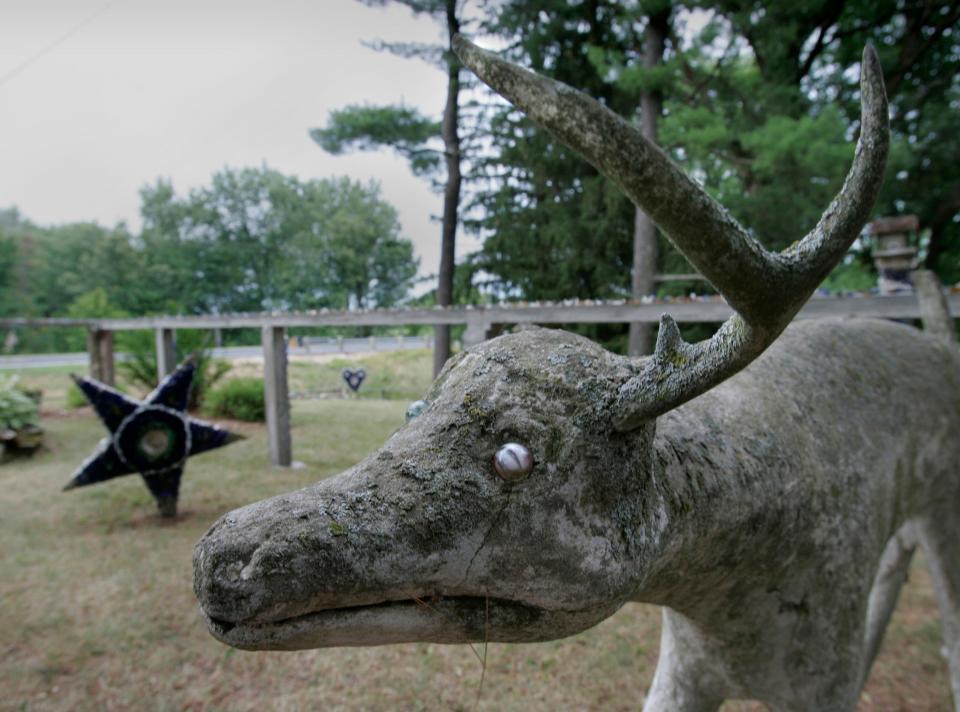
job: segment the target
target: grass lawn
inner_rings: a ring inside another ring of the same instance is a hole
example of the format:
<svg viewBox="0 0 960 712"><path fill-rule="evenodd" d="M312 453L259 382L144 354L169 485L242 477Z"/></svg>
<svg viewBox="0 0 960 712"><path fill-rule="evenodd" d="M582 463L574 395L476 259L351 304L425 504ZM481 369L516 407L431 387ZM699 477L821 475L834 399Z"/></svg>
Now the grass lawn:
<svg viewBox="0 0 960 712"><path fill-rule="evenodd" d="M306 396L321 394L335 397L342 394L351 397L413 401L422 397L432 384L432 351L424 349L402 351L360 354L327 355L305 359L297 355L289 362L288 375L290 392L296 396L302 394ZM355 371L362 368L367 375L355 395L346 386L341 375L344 368ZM253 375L262 376L262 364L239 364L231 372L244 373L254 368Z"/></svg>
<svg viewBox="0 0 960 712"><path fill-rule="evenodd" d="M249 439L190 460L180 499L181 517L173 523L161 521L145 487L136 475L67 493L58 491L105 431L88 409L45 417L49 449L33 458L0 467L0 710L523 710L638 710L653 673L659 641L659 614L656 608L632 603L595 628L572 638L538 645L490 644L483 687L478 700L481 666L470 647L423 644L294 652L243 652L227 648L208 635L198 615L191 582L192 545L220 514L234 507L307 484L340 471L379 445L403 420L406 401L360 400L297 401L294 410L293 448L304 469L279 471L266 465L265 429L258 425L232 425ZM916 564L861 704L860 710L948 710L951 706L938 621L927 572ZM724 711L763 709L754 705L727 703Z"/></svg>

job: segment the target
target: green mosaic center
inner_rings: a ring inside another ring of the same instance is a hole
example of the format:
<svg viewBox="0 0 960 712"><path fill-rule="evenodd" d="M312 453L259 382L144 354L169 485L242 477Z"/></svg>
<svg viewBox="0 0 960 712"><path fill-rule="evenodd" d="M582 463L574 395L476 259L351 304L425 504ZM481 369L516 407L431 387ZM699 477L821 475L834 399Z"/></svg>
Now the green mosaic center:
<svg viewBox="0 0 960 712"><path fill-rule="evenodd" d="M164 424L153 424L143 431L139 439L137 446L141 454L150 461L156 461L162 459L169 454L173 446L175 438L169 427Z"/></svg>

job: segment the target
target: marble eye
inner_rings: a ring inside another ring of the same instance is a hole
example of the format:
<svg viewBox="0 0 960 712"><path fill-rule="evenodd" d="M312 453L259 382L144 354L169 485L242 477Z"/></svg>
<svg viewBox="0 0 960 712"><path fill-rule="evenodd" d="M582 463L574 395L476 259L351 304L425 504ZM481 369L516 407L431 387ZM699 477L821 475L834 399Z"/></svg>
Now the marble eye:
<svg viewBox="0 0 960 712"><path fill-rule="evenodd" d="M516 443L506 443L498 449L494 457L494 467L498 475L507 482L514 482L522 480L533 470L533 457L529 450L523 445Z"/></svg>
<svg viewBox="0 0 960 712"><path fill-rule="evenodd" d="M407 409L405 414L406 422L409 422L417 417L427 408L428 404L426 400L417 400L410 404Z"/></svg>

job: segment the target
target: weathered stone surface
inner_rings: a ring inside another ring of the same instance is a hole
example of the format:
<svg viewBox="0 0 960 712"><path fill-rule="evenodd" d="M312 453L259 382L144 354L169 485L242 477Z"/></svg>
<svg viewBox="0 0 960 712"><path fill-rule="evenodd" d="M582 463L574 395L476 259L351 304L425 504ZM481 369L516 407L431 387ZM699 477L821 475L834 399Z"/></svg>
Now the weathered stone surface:
<svg viewBox="0 0 960 712"><path fill-rule="evenodd" d="M853 707L898 580L880 565L889 541L908 523L939 548L947 619L956 629L960 539L955 513L960 510L960 355L938 340L899 324L853 320L799 322L743 373L659 420L624 434L612 430L610 407L622 384L643 366L562 331L530 329L483 343L452 359L427 397L427 408L390 438L383 448L339 477L226 514L197 544L194 563L196 592L212 634L238 648L277 649L404 642L537 641L570 635L595 624L632 599L666 606L661 660L647 710L711 710L725 697L756 698L782 710L849 710ZM527 478L512 484L497 476L491 458L505 442L521 443L533 453L534 469ZM949 634L956 677L958 636ZM874 579L886 587L870 606Z"/></svg>

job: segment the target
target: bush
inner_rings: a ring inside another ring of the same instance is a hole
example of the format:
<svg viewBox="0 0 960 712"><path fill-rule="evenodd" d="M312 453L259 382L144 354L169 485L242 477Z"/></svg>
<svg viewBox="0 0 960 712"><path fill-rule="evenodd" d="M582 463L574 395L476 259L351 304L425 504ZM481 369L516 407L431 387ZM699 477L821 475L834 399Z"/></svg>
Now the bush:
<svg viewBox="0 0 960 712"><path fill-rule="evenodd" d="M16 377L0 381L0 430L10 430L17 431L32 426L37 426L39 419L39 410L37 401L17 387Z"/></svg>
<svg viewBox="0 0 960 712"><path fill-rule="evenodd" d="M190 330L177 331L176 342L176 356L178 365L189 356L193 357L197 367L189 397L188 410L196 410L202 406L207 393L232 367L229 363L221 359L213 358L209 345L210 334L202 331ZM156 349L153 332L130 332L130 339L127 350L127 358L119 364L119 370L129 382L150 392L158 385Z"/></svg>
<svg viewBox="0 0 960 712"><path fill-rule="evenodd" d="M90 405L89 401L80 389L75 383L71 383L67 389L65 399L65 407L70 410L72 410Z"/></svg>
<svg viewBox="0 0 960 712"><path fill-rule="evenodd" d="M204 403L204 412L210 416L231 418L246 421L263 422L265 418L264 379L250 377L232 379L207 393Z"/></svg>
<svg viewBox="0 0 960 712"><path fill-rule="evenodd" d="M202 350L193 352L197 368L190 394L188 406L191 409L199 409L203 404L205 399L212 388L232 369L232 365L226 360L213 358L209 350Z"/></svg>

